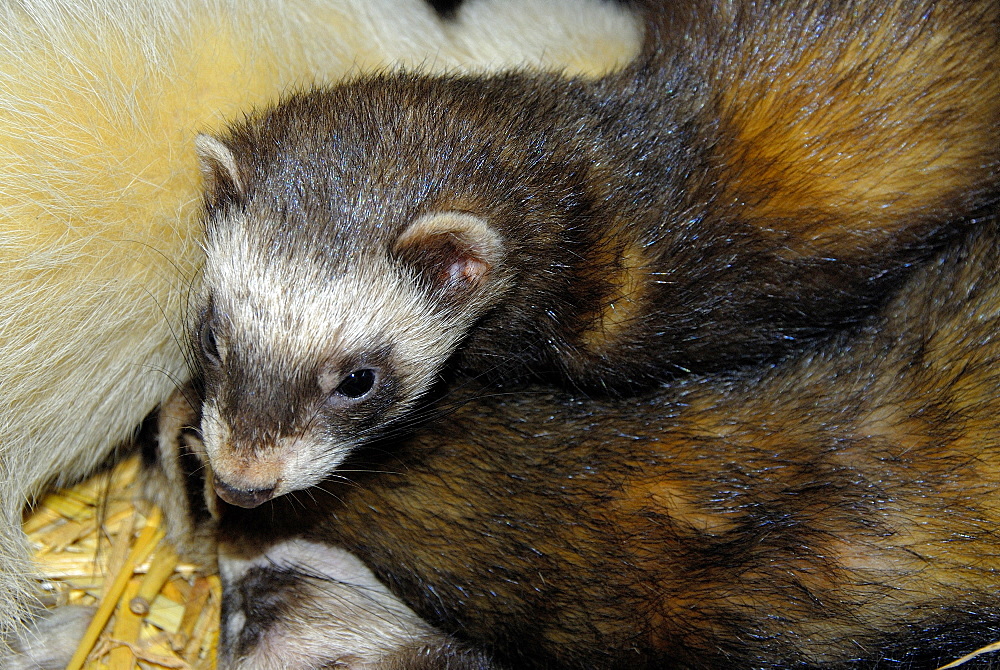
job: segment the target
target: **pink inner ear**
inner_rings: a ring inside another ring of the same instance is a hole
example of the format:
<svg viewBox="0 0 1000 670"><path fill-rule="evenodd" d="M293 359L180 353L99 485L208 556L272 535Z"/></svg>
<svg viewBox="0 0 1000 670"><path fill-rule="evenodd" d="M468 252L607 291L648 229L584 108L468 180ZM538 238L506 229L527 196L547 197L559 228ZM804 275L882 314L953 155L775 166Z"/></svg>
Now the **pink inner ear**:
<svg viewBox="0 0 1000 670"><path fill-rule="evenodd" d="M454 284L465 287L475 286L489 271L490 265L482 259L471 255L464 255L456 259L444 268L441 274L441 285Z"/></svg>
<svg viewBox="0 0 1000 670"><path fill-rule="evenodd" d="M444 212L424 216L413 223L398 239L394 249L398 257L420 273L433 289L449 299L455 299L483 284L502 255L502 242L496 232L481 218L464 212Z"/></svg>
<svg viewBox="0 0 1000 670"><path fill-rule="evenodd" d="M477 252L476 245L460 234L450 232L428 235L423 241L423 257L417 264L423 266L423 271L433 277L435 286L447 292L465 291L478 285L490 271L491 264Z"/></svg>

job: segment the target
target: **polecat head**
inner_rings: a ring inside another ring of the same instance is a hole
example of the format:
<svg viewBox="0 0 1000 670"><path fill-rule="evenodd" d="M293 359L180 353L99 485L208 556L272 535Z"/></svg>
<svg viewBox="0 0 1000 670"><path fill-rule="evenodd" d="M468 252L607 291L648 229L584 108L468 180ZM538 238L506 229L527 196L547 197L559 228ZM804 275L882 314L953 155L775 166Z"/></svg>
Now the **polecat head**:
<svg viewBox="0 0 1000 670"><path fill-rule="evenodd" d="M313 485L333 471L356 446L375 437L410 411L434 382L471 325L504 289L503 273L497 268L505 251L501 238L481 216L457 210L415 212L407 208L343 206L331 192L340 176L294 161L262 167L223 141L203 135L196 142L207 184L206 256L200 312L194 339L204 368L205 386L202 431L220 495L234 505L255 506L274 496Z"/></svg>

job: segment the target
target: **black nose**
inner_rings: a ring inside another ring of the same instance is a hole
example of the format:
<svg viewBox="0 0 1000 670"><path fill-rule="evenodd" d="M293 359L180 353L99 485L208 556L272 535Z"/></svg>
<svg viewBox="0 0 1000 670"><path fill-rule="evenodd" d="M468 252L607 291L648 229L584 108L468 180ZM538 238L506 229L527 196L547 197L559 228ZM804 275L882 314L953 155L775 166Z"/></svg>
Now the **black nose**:
<svg viewBox="0 0 1000 670"><path fill-rule="evenodd" d="M272 487L265 489L242 489L231 486L216 476L213 479L213 484L217 494L224 500L229 503L240 507L249 508L254 508L271 499L276 488Z"/></svg>

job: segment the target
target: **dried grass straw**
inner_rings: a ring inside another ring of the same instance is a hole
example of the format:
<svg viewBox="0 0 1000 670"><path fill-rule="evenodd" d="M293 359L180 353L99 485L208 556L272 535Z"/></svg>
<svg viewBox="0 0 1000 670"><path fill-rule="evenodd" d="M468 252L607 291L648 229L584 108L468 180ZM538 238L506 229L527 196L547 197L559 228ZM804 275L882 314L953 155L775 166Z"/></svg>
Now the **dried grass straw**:
<svg viewBox="0 0 1000 670"><path fill-rule="evenodd" d="M138 459L133 458L78 485L46 496L25 520L24 528L34 547L45 591L51 595L51 606L70 604L96 607L96 614L68 669L155 670L162 668L202 670L214 669L221 593L218 577L201 567L180 561L174 549L163 538L160 511L154 507L136 506Z"/></svg>

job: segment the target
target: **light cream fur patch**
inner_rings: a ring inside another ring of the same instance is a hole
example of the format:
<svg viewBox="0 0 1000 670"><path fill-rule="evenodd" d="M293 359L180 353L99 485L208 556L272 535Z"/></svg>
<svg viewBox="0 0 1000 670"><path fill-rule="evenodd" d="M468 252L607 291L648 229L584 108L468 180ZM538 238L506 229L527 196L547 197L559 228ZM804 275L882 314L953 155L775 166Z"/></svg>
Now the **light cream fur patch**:
<svg viewBox="0 0 1000 670"><path fill-rule="evenodd" d="M304 590L278 623L274 622L261 636L252 652L244 658L234 659L233 670L286 670L292 668L311 668L342 663L349 668L362 668L379 662L392 654L436 635L434 631L408 607L391 593L359 559L339 548L296 539L276 544L257 557L247 558L230 557L223 546L220 558L220 570L228 584L235 583L252 568L292 568L313 575L317 579L303 578ZM247 620L246 613L241 611L226 622L228 640L236 639Z"/></svg>
<svg viewBox="0 0 1000 670"><path fill-rule="evenodd" d="M456 348L467 327L460 316L446 319L408 271L391 261L382 251L373 251L336 276L305 253L293 262L276 258L240 222L220 222L207 244L207 259L203 278L205 291L211 294L218 317L226 322L215 335L223 359L238 347L242 358L259 367L250 373L267 376L272 371L314 370L320 366L358 358L387 342L392 344L392 373L398 388L398 401L385 412L384 422L392 421L409 411L434 382L445 361ZM210 397L204 409L203 430L206 450L217 474L233 487L268 488L280 480L279 494L311 485L334 469L361 439L331 445L329 438L312 429L308 435L284 436L277 443L261 445L233 445L227 423L254 418L223 416ZM241 453L249 446L259 462L247 462ZM315 407L298 408L311 414Z"/></svg>

